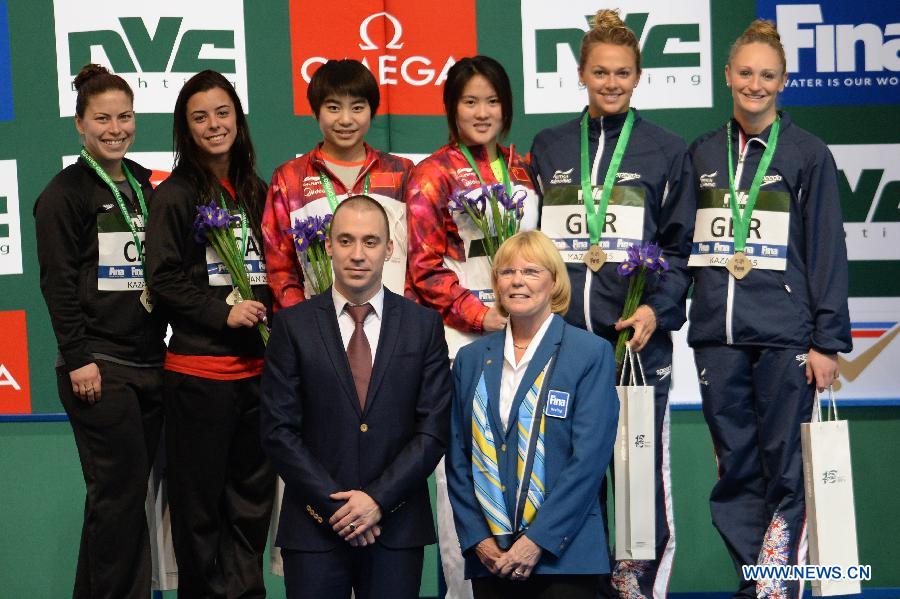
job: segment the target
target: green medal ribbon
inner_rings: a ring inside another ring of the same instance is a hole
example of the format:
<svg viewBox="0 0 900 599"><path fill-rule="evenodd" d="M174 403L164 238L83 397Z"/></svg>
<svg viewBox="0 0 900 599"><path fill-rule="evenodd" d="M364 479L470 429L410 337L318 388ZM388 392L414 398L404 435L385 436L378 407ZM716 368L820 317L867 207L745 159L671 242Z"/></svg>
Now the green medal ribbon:
<svg viewBox="0 0 900 599"><path fill-rule="evenodd" d="M110 189L119 207L124 220L131 232L143 269L144 263L144 254L141 242L127 207L120 191L115 183L85 148L82 148L80 155ZM137 198L145 226L148 218L148 212L142 190L139 184L127 168L126 164L122 161L121 168Z"/></svg>
<svg viewBox="0 0 900 599"><path fill-rule="evenodd" d="M333 185L328 175L323 171L319 171L319 178L325 192L333 214L336 209L338 203L336 193ZM366 173L364 183L362 194L364 195L368 195L370 182L370 173Z"/></svg>
<svg viewBox="0 0 900 599"><path fill-rule="evenodd" d="M465 144L461 143L457 145L478 178L481 185L486 187L485 182L476 163L472 154ZM508 195L511 197L513 193L512 185L507 166L498 147L497 152L500 161L503 178L502 183L506 189Z"/></svg>
<svg viewBox="0 0 900 599"><path fill-rule="evenodd" d="M248 233L248 220L243 206L235 197L235 203L239 211L241 223L242 236L241 239L241 259L242 263L246 257L246 253ZM230 212L231 210L228 206L225 198L225 194L220 194L220 200L222 204L222 207Z"/></svg>
<svg viewBox="0 0 900 599"><path fill-rule="evenodd" d="M609 165L604 179L599 206L595 207L592 190L592 183L590 173L588 133L589 112L585 111L581 121L581 141L580 145L581 163L581 178L582 198L584 202L591 245L598 245L605 220L609 201L612 194L616 174L624 156L634 123L634 112L630 108L619 136Z"/></svg>
<svg viewBox="0 0 900 599"><path fill-rule="evenodd" d="M742 213L738 206L737 194L735 188L732 152L732 123L730 119L727 125L727 144L730 202L734 226L734 253L744 251L752 213L756 203L764 176L767 171L776 150L780 127L780 117L777 116L771 127L766 148L759 163L748 194L748 198Z"/></svg>

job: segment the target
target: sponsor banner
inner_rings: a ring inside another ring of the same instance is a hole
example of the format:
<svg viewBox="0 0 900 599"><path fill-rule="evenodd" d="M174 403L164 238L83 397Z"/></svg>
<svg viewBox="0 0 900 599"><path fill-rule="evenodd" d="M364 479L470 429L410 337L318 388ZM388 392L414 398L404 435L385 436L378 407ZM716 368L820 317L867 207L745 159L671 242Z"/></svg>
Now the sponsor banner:
<svg viewBox="0 0 900 599"><path fill-rule="evenodd" d="M243 13L244 9L242 0L159 0L149 3L132 0L85 0L81 2L54 0L54 7L60 116L73 116L76 96L72 81L84 64L91 62L102 64L125 79L135 92L135 112L140 113L172 113L178 93L185 81L199 71L210 69L220 72L234 84L245 111L249 113Z"/></svg>
<svg viewBox="0 0 900 599"><path fill-rule="evenodd" d="M372 71L379 83L381 98L380 114L443 115L442 92L447 70L460 58L477 54L475 0L458 0L410 2L386 2L382 0L345 0L338 11L330 11L328 18L323 20L323 6L320 0L290 0L290 24L294 110L297 115L311 115L306 95L309 81L315 70L329 59L351 58L361 61Z"/></svg>
<svg viewBox="0 0 900 599"><path fill-rule="evenodd" d="M838 400L899 402L900 396L896 366L900 361L900 298L886 298L849 298L849 305L853 343L853 351L848 354L838 354L840 377L834 388ZM692 350L687 344L688 324L673 335L674 359L670 400L674 404L700 404L700 389ZM798 362L798 367L804 367Z"/></svg>
<svg viewBox="0 0 900 599"><path fill-rule="evenodd" d="M757 0L757 15L775 21L785 50L789 80L779 102L784 105L837 105L892 104L900 101L900 2L849 2L845 0L821 0L817 3L806 0Z"/></svg>
<svg viewBox="0 0 900 599"><path fill-rule="evenodd" d="M783 192L760 192L750 220L744 253L751 260L752 268L785 271L788 246L788 238L790 218L790 196ZM707 189L700 192L691 254L688 265L697 267L714 266L724 267L734 252L734 224L730 204L730 194L727 190ZM748 198L747 191L736 191L738 202L743 210Z"/></svg>
<svg viewBox="0 0 900 599"><path fill-rule="evenodd" d="M621 17L638 37L642 53L642 75L632 99L632 106L641 109L712 107L712 69L710 8L708 0L690 0L682 2L671 2L664 0L632 0L621 7ZM586 103L586 93L579 83L578 63L581 41L598 6L593 0L575 0L563 3L540 0L521 0L524 91L525 114L579 112Z"/></svg>
<svg viewBox="0 0 900 599"><path fill-rule="evenodd" d="M26 312L22 310L0 312L0 331L3 331L4 342L0 346L0 414L26 414L31 413L28 356L28 348L26 328Z"/></svg>
<svg viewBox="0 0 900 599"><path fill-rule="evenodd" d="M129 152L126 157L148 169L152 170L151 179L151 183L154 188L167 178L171 173L174 162L174 152ZM62 159L63 168L75 163L79 156L77 155L64 155Z"/></svg>
<svg viewBox="0 0 900 599"><path fill-rule="evenodd" d="M850 144L829 146L838 167L838 178L849 260L900 260L900 144Z"/></svg>
<svg viewBox="0 0 900 599"><path fill-rule="evenodd" d="M7 121L13 119L13 104L12 81L10 53L9 31L8 12L8 4L6 0L0 0L0 121Z"/></svg>
<svg viewBox="0 0 900 599"><path fill-rule="evenodd" d="M0 160L0 275L15 274L23 274L18 185L17 180L17 166L15 160Z"/></svg>

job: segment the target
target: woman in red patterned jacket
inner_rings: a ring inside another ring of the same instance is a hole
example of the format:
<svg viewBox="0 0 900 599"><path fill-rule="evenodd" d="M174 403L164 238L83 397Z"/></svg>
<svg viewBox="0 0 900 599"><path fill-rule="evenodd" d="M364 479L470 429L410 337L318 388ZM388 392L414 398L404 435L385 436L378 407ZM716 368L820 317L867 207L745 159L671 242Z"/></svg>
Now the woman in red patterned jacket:
<svg viewBox="0 0 900 599"><path fill-rule="evenodd" d="M507 319L495 308L491 282L491 266L481 243L475 243L484 236L466 212L450 212L448 199L458 191L479 195L482 185L502 184L507 176L514 193L525 193L524 211L519 230L535 229L537 225L538 203L526 162L510 148L504 148L498 142L509 133L512 121L512 91L507 74L496 60L484 55L461 59L449 70L443 92L443 99L449 127L449 143L417 165L410 176L406 194L408 229L407 295L440 312L444 320L451 359L458 349L482 333L504 329Z"/></svg>
<svg viewBox="0 0 900 599"><path fill-rule="evenodd" d="M536 229L538 219L538 201L526 162L513 149L501 146L498 141L508 134L512 124L512 92L507 74L497 61L484 55L461 59L449 69L443 92L443 99L449 127L449 143L418 164L410 175L406 193L408 232L407 296L440 312L443 318L450 356L485 332L503 330L507 320L494 305L490 262L485 253L481 230L466 213L449 210L450 197L461 192L472 198L479 196L483 185L506 183L511 195L525 198L520 230ZM436 470L439 541L448 599L466 599L472 596L470 582L464 579L463 564L448 498L443 459Z"/></svg>
<svg viewBox="0 0 900 599"><path fill-rule="evenodd" d="M378 201L388 214L395 251L384 269L384 284L395 293L403 293L406 265L407 225L403 195L407 177L413 165L410 160L371 148L363 141L380 102L378 84L370 70L356 60L330 60L313 74L307 93L309 103L323 134L323 140L308 153L285 163L275 170L266 202L262 226L265 245L268 279L275 311L293 305L312 295L312 286L303 284L308 261L296 251L293 235L286 231L299 220L331 214L338 203L353 195L364 194Z"/></svg>

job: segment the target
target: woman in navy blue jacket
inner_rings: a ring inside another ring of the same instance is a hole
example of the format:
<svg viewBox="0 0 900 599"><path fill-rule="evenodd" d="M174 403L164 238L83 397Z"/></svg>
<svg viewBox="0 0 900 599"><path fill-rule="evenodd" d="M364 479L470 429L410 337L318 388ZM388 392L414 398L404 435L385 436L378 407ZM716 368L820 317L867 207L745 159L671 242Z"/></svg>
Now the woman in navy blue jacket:
<svg viewBox="0 0 900 599"><path fill-rule="evenodd" d="M741 564L797 564L805 559L805 518L799 424L810 421L816 388L824 391L839 375L836 353L852 349L848 308L848 270L834 160L823 142L795 125L787 114L776 109L776 98L787 82L785 53L773 23L757 19L733 45L724 75L733 95L733 118L724 126L700 137L690 148L698 176L699 197L691 261L694 283L689 342L694 348L704 412L715 445L719 478L710 495L711 516L739 570ZM798 591L796 581L741 581L737 597L788 596Z"/></svg>
<svg viewBox="0 0 900 599"><path fill-rule="evenodd" d="M472 579L475 599L525 596L595 597L600 575L610 570L604 527L597 498L604 471L596 465L610 462L616 431L618 408L614 379L615 364L610 343L568 324L560 316L568 307L571 290L564 263L550 240L537 230L517 234L502 245L494 260L492 283L500 311L509 317L509 326L460 349L453 366L454 391L451 422L452 439L447 456L448 487L460 544L466 561L465 576Z"/></svg>
<svg viewBox="0 0 900 599"><path fill-rule="evenodd" d="M675 537L669 462L669 421L668 394L671 381L672 355L671 331L678 331L686 321L685 302L690 279L687 267L695 209L694 177L686 145L681 138L643 119L639 112L630 107L631 96L640 79L640 51L635 34L625 26L615 11L601 9L583 40L579 63L579 76L587 91L588 107L575 119L537 134L530 154L542 197L541 228L561 250L574 289L571 307L565 315L567 322L615 342L621 329L633 327L632 348L640 352L648 383L655 388L656 532L656 560L619 562L612 580L620 597L638 592L647 597L665 597L674 558ZM620 321L629 281L616 272L617 263L624 262L629 245L656 242L671 266L664 280L650 280L634 317ZM592 251L606 255L596 271L583 260ZM600 192L601 186L609 190L609 198ZM581 197L594 197L584 204Z"/></svg>

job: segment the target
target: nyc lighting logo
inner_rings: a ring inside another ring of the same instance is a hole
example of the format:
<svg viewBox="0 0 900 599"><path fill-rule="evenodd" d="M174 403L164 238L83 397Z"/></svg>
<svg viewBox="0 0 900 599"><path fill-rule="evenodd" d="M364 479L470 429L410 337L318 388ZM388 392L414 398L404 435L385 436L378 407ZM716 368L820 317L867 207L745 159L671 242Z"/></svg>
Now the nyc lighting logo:
<svg viewBox="0 0 900 599"><path fill-rule="evenodd" d="M891 104L900 101L900 2L889 2L833 0L814 2L807 0L757 0L758 16L775 20L785 49L789 81L779 101L786 105Z"/></svg>
<svg viewBox="0 0 900 599"><path fill-rule="evenodd" d="M174 161L174 153L170 152L128 152L127 157L144 167L152 170L151 179L151 185L155 188L169 176L173 167ZM62 164L63 168L75 163L79 156L77 155L67 155L62 157Z"/></svg>
<svg viewBox="0 0 900 599"><path fill-rule="evenodd" d="M6 0L0 0L0 121L5 121L12 120L13 116L13 103L9 35L8 8Z"/></svg>
<svg viewBox="0 0 900 599"><path fill-rule="evenodd" d="M710 10L708 0L688 0L681 2L662 0L633 0L623 4L622 18L638 37L642 53L642 76L631 100L634 106L641 109L712 107L712 68ZM524 105L526 114L579 112L587 102L587 94L580 85L577 71L581 41L597 8L597 3L591 0L575 0L567 2L548 2L544 0L521 0L524 95Z"/></svg>
<svg viewBox="0 0 900 599"><path fill-rule="evenodd" d="M839 170L838 179L849 260L900 260L900 144L829 145Z"/></svg>
<svg viewBox="0 0 900 599"><path fill-rule="evenodd" d="M31 412L26 325L26 311L2 311L0 315L0 328L4 335L4 342L0 346L0 414L26 414Z"/></svg>
<svg viewBox="0 0 900 599"><path fill-rule="evenodd" d="M360 61L371 70L380 86L381 100L380 114L426 115L443 115L442 90L448 69L460 58L477 54L476 39L475 0L457 0L391 3L391 11L385 13L383 0L349 0L341 3L341 9L323 19L323 6L321 0L292 0L290 4L290 21L294 110L296 115L311 115L306 96L309 80L315 70L329 59L353 58Z"/></svg>
<svg viewBox="0 0 900 599"><path fill-rule="evenodd" d="M177 0L158 0L148 3L131 0L86 0L82 2L54 0L60 116L73 116L76 94L73 84L74 77L85 63L94 62L104 65L123 77L135 91L135 109L137 113L172 113L178 93L184 82L195 73L207 69L219 71L234 84L245 110L249 113L243 17L244 9L241 0L199 0L188 2Z"/></svg>
<svg viewBox="0 0 900 599"><path fill-rule="evenodd" d="M23 273L22 258L20 220L16 160L1 160L0 165L0 275L19 274Z"/></svg>

